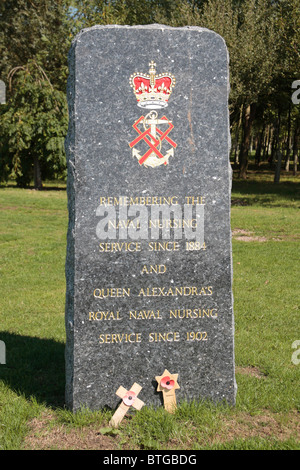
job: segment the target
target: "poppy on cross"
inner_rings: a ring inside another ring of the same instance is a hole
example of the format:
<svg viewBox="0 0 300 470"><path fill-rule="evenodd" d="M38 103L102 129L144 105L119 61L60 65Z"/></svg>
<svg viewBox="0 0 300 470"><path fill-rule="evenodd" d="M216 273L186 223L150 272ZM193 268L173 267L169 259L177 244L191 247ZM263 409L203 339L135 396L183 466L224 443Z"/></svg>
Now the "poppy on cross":
<svg viewBox="0 0 300 470"><path fill-rule="evenodd" d="M166 368L161 376L156 376L155 378L158 383L157 391L163 393L164 406L167 411L174 414L176 407L176 399L175 390L179 389L180 387L177 382L178 378L178 374L171 374Z"/></svg>
<svg viewBox="0 0 300 470"><path fill-rule="evenodd" d="M134 409L139 410L144 406L144 402L138 398L137 394L138 395L142 388L138 383L134 383L130 390L128 391L122 386L119 387L116 393L116 395L122 399L122 401L111 419L110 424L111 426L116 427L118 426L130 408L131 407L136 408Z"/></svg>

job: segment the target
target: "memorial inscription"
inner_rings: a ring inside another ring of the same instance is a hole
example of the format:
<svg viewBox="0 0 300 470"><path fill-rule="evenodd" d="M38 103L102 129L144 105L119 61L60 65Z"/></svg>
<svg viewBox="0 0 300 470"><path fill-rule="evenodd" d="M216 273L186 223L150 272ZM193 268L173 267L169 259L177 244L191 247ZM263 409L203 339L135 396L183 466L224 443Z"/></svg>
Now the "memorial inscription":
<svg viewBox="0 0 300 470"><path fill-rule="evenodd" d="M214 32L198 27L173 28L160 25L144 26L97 26L82 31L74 40L69 55L68 97L70 122L67 140L69 228L66 267L67 292L66 297L66 404L76 411L81 405L94 409L117 405L115 391L121 382L128 388L133 381L142 385L141 398L145 404L162 405L155 378L160 370L177 370L180 383L177 399L209 398L215 401L225 400L234 404L236 390L234 374L234 337L230 213L231 171L229 162L228 55L224 40Z"/></svg>

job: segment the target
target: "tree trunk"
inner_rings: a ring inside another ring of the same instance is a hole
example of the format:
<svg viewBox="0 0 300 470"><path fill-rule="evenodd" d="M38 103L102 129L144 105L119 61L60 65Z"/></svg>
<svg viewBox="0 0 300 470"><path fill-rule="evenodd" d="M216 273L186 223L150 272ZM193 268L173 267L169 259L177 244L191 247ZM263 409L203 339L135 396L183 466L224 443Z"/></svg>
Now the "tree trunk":
<svg viewBox="0 0 300 470"><path fill-rule="evenodd" d="M40 164L37 156L35 156L34 159L34 185L35 189L40 190L43 188L42 182L42 178L41 173Z"/></svg>
<svg viewBox="0 0 300 470"><path fill-rule="evenodd" d="M276 149L276 137L277 136L273 135L271 145L271 153L269 158L268 159L269 165L270 163L270 168L272 168L274 157Z"/></svg>
<svg viewBox="0 0 300 470"><path fill-rule="evenodd" d="M248 163L248 156L250 144L251 132L255 111L255 105L253 104L248 106L244 108L243 131L243 136L241 144L239 160L240 167L239 172L239 178L246 179L247 175Z"/></svg>
<svg viewBox="0 0 300 470"><path fill-rule="evenodd" d="M286 151L285 166L285 170L288 171L289 171L290 159L290 139L291 121L291 104L289 104L288 123L288 129L287 142Z"/></svg>
<svg viewBox="0 0 300 470"><path fill-rule="evenodd" d="M236 165L238 165L239 161L238 156L238 152L239 144L238 146L240 128L241 124L242 118L243 105L241 105L239 113L239 118L236 129L235 141L234 148L234 160Z"/></svg>
<svg viewBox="0 0 300 470"><path fill-rule="evenodd" d="M281 119L281 113L280 109L278 109L277 122L276 128L274 131L271 156L269 160L270 164L270 167L272 167L273 162L275 159L275 157L280 150L280 144L279 139L280 135Z"/></svg>
<svg viewBox="0 0 300 470"><path fill-rule="evenodd" d="M261 158L261 154L263 143L264 136L265 132L265 124L263 124L263 126L257 141L256 153L255 158L255 162L258 167L260 166Z"/></svg>
<svg viewBox="0 0 300 470"><path fill-rule="evenodd" d="M270 145L272 136L272 127L270 124L268 127L268 132L266 138L266 144L263 155L263 160L269 160Z"/></svg>
<svg viewBox="0 0 300 470"><path fill-rule="evenodd" d="M265 161L266 157L268 141L269 134L269 130L270 126L267 126L267 128L264 136L263 147L263 151L262 160Z"/></svg>
<svg viewBox="0 0 300 470"><path fill-rule="evenodd" d="M276 151L275 155L277 156L277 162L275 172L275 182L278 183L279 183L280 178L281 164L282 158L282 154L280 150L280 137L281 117L281 112L279 108L278 111L278 119L277 123L276 142Z"/></svg>
<svg viewBox="0 0 300 470"><path fill-rule="evenodd" d="M280 179L281 166L282 158L282 154L279 149L277 152L277 162L275 171L274 184L279 183Z"/></svg>

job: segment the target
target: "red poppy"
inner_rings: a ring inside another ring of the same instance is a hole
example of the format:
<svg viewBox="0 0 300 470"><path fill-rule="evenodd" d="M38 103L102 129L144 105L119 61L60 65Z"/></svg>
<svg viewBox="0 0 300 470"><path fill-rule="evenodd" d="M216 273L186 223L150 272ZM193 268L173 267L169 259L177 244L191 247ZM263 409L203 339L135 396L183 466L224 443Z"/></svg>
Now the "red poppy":
<svg viewBox="0 0 300 470"><path fill-rule="evenodd" d="M171 390L174 386L175 385L175 381L173 380L168 376L164 376L161 380L160 384L162 387L168 389L166 390Z"/></svg>
<svg viewBox="0 0 300 470"><path fill-rule="evenodd" d="M123 400L124 404L128 406L131 406L134 402L136 398L136 393L132 391L129 391L124 395Z"/></svg>

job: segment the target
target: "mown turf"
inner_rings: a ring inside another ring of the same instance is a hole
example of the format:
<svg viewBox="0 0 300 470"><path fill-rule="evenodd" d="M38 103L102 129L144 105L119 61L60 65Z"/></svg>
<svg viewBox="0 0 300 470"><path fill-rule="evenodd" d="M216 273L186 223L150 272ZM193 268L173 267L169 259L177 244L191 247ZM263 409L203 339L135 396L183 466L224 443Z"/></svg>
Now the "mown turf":
<svg viewBox="0 0 300 470"><path fill-rule="evenodd" d="M67 219L67 198L63 185L57 190L51 182L43 191L17 189L14 185L0 187L0 340L6 343L7 364L0 364L0 449L40 448L96 448L147 449L299 449L300 364L292 362L293 342L300 340L299 321L299 261L300 219L299 178L283 173L279 186L274 184L272 172L250 172L248 181L233 180L232 206L236 375L238 387L237 402L235 408L203 402L181 403L174 416L167 414L163 408L157 410L147 407L127 418L117 432L113 433L108 424L111 412L103 409L96 413L84 409L75 415L64 409L64 344L65 262Z"/></svg>

